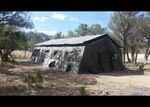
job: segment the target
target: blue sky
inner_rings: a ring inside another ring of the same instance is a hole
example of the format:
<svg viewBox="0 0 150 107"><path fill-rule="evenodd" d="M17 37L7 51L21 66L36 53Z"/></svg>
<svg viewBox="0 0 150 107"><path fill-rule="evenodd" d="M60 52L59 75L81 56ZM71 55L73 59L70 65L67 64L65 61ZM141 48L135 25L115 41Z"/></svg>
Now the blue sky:
<svg viewBox="0 0 150 107"><path fill-rule="evenodd" d="M79 11L78 12L72 11L74 12L69 11L64 12L60 11L49 11L51 12L45 11L39 11L32 12L32 11L30 12L31 16L31 20L33 21L35 28L31 30L24 30L27 31L36 31L45 33L51 35L55 34L57 32L62 32L62 34L68 34L66 33L70 30L74 31L79 25L81 23L85 23L89 25L89 26L93 24L99 24L104 28L108 28L108 22L109 24L111 14L113 14L113 12L111 11L107 11L101 12L103 11L98 12L90 11L83 12Z"/></svg>

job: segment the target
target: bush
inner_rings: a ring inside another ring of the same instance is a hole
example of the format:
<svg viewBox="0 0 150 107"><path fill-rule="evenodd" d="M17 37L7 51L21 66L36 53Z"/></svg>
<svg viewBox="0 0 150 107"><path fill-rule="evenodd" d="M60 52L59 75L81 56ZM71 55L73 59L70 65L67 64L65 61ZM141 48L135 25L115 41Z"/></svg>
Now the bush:
<svg viewBox="0 0 150 107"><path fill-rule="evenodd" d="M79 89L80 95L86 95L85 87L84 86L80 86Z"/></svg>
<svg viewBox="0 0 150 107"><path fill-rule="evenodd" d="M36 86L40 86L40 83L44 82L43 81L43 77L40 71L36 71L34 72L28 71L28 72L22 75L22 78L23 82L28 83L28 85L34 85L35 83Z"/></svg>
<svg viewBox="0 0 150 107"><path fill-rule="evenodd" d="M35 74L35 79L34 77L35 81L35 82L40 83L44 80L43 79L42 75L40 71L37 71Z"/></svg>

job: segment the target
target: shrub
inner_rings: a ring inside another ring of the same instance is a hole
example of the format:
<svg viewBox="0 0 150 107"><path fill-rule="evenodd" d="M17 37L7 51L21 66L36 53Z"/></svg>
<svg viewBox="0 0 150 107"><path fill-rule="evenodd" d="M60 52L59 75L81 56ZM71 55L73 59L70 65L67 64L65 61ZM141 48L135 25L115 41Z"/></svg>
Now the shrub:
<svg viewBox="0 0 150 107"><path fill-rule="evenodd" d="M79 89L80 95L86 95L85 87L84 86L80 86Z"/></svg>
<svg viewBox="0 0 150 107"><path fill-rule="evenodd" d="M28 71L28 72L22 75L22 78L23 82L28 83L28 85L34 85L35 83L36 86L40 86L40 83L44 82L43 81L43 77L40 71L36 71L34 72Z"/></svg>

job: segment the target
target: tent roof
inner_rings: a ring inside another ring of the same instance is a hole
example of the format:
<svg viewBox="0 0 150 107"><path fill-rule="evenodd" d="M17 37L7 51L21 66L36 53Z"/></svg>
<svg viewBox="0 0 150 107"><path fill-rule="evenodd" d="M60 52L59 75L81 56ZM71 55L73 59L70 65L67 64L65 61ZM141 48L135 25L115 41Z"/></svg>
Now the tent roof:
<svg viewBox="0 0 150 107"><path fill-rule="evenodd" d="M67 38L63 39L65 38L61 39L54 39L47 41L36 44L34 45L37 46L72 46L81 45L85 45L85 43L90 43L102 37L103 36L107 36L105 35L109 36L106 34L103 34L99 35L95 35L85 36L79 37Z"/></svg>

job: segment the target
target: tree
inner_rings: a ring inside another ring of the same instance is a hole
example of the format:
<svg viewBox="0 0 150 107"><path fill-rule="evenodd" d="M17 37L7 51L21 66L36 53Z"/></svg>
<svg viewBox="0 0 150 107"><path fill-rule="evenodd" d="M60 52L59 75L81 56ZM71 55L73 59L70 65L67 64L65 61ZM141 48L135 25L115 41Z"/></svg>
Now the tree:
<svg viewBox="0 0 150 107"><path fill-rule="evenodd" d="M76 30L77 34L81 36L92 35L102 34L107 32L106 29L107 28L102 28L100 24L93 24L90 26L89 26L86 24L80 24ZM70 31L70 33L71 33L71 32Z"/></svg>
<svg viewBox="0 0 150 107"><path fill-rule="evenodd" d="M122 46L123 46L123 41L116 35L112 32L107 33L117 42Z"/></svg>
<svg viewBox="0 0 150 107"><path fill-rule="evenodd" d="M134 22L132 27L130 31L130 36L128 38L128 47L130 48L131 56L131 61L132 63L136 63L137 61L137 56L139 52L140 49L144 47L143 43L144 39L143 33L141 32L142 30L141 29L144 25L143 26L144 22L143 24L145 18L144 15L145 14L141 14L137 17L136 18L136 19L132 21Z"/></svg>
<svg viewBox="0 0 150 107"><path fill-rule="evenodd" d="M64 37L62 34L62 32L58 32L54 35L54 39L59 39Z"/></svg>
<svg viewBox="0 0 150 107"><path fill-rule="evenodd" d="M127 53L128 62L132 62L131 61L129 57L128 50L129 52L128 45L128 41L127 43L128 38L131 33L131 28L132 28L134 24L133 23L135 19L136 15L140 12L115 12L113 16L111 16L111 20L109 24L109 28L112 29L112 30L116 36L117 35L123 42L124 50L123 48L124 52L123 51L124 55L124 64L125 62L125 53Z"/></svg>
<svg viewBox="0 0 150 107"><path fill-rule="evenodd" d="M82 24L84 23L80 24L76 30L77 34L81 36L86 36L89 32L89 28L87 24Z"/></svg>
<svg viewBox="0 0 150 107"><path fill-rule="evenodd" d="M10 27L6 26L8 27L5 26L1 32L2 34L0 36L0 48L2 49L6 49L11 51L15 51L14 50L19 48L22 46L19 44L26 42L27 41L25 36L25 32L23 32L14 27Z"/></svg>
<svg viewBox="0 0 150 107"><path fill-rule="evenodd" d="M79 37L79 36L76 32L70 31L67 32L69 33L65 36L68 38L75 37Z"/></svg>
<svg viewBox="0 0 150 107"><path fill-rule="evenodd" d="M6 26L4 25L14 26L22 28L28 28L32 29L34 27L32 21L30 19L30 15L28 15L28 12L16 11L0 11L0 26Z"/></svg>
<svg viewBox="0 0 150 107"><path fill-rule="evenodd" d="M42 37L43 41L46 41L51 39L52 37L53 36L42 33L39 32L38 35L40 35Z"/></svg>
<svg viewBox="0 0 150 107"><path fill-rule="evenodd" d="M106 33L106 28L102 28L100 24L94 24L89 28L92 35L96 35Z"/></svg>
<svg viewBox="0 0 150 107"><path fill-rule="evenodd" d="M2 29L4 30L1 30L2 35L0 37L0 48L4 50L3 52L4 52L1 57L2 61L6 61L4 62L8 61L8 57L9 55L11 59L15 61L11 54L11 52L17 49L22 49L25 45L25 44L27 41L27 39L25 35L25 32L20 31L17 29L10 27L6 26L8 27L4 26L6 27Z"/></svg>
<svg viewBox="0 0 150 107"><path fill-rule="evenodd" d="M0 49L1 47L4 51L3 55L1 55L1 59L4 59L2 58L3 56L8 57L9 54L11 57L11 52L15 49L17 49L19 45L18 45L22 38L22 33L19 32L19 29L22 28L28 28L30 29L34 27L32 21L30 21L30 15L28 15L28 12L14 11L1 11L0 14L0 28L1 32L0 37ZM8 58L3 58L6 59Z"/></svg>
<svg viewBox="0 0 150 107"><path fill-rule="evenodd" d="M33 48L35 44L42 42L47 41L53 38L51 37L53 36L50 36L46 34L37 32L38 31L31 32L33 31L31 31L27 33L28 41L28 46L31 50Z"/></svg>
<svg viewBox="0 0 150 107"><path fill-rule="evenodd" d="M28 36L26 32L20 31L21 36L21 40L19 40L19 45L18 49L20 50L24 50L24 58L26 58L26 52L29 50L30 46L29 48Z"/></svg>
<svg viewBox="0 0 150 107"><path fill-rule="evenodd" d="M144 60L139 67L140 70L143 70L144 67L147 62L148 56L149 58L150 50L150 29L149 31L150 27L150 12L147 12L146 16L145 17L143 21L142 19L142 26L140 30L140 31L144 38L144 42L146 43L146 49L145 53Z"/></svg>

